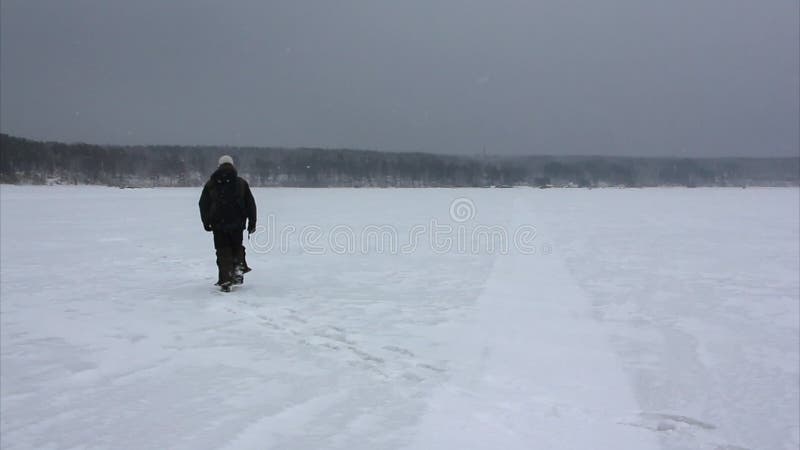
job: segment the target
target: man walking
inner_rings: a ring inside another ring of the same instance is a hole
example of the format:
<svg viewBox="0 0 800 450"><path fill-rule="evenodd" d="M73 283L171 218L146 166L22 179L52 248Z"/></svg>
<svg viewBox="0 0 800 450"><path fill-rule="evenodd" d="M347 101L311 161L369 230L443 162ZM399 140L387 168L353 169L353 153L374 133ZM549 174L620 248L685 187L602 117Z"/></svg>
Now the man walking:
<svg viewBox="0 0 800 450"><path fill-rule="evenodd" d="M251 270L246 264L242 233L246 226L249 235L256 230L256 205L247 181L239 177L231 156L225 155L219 158L218 167L203 188L199 203L201 219L205 230L213 232L216 261L218 268L218 284L223 292L229 292L232 284L243 284L243 274Z"/></svg>

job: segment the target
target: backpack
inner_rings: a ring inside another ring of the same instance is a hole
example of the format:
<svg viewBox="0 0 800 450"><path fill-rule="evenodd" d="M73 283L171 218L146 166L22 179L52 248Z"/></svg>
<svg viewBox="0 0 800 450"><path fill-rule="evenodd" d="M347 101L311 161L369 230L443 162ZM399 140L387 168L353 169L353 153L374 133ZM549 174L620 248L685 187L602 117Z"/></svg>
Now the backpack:
<svg viewBox="0 0 800 450"><path fill-rule="evenodd" d="M245 215L244 208L244 195L242 191L242 184L239 180L235 172L224 172L213 177L212 176L210 218L212 223L217 227L234 230L243 228Z"/></svg>

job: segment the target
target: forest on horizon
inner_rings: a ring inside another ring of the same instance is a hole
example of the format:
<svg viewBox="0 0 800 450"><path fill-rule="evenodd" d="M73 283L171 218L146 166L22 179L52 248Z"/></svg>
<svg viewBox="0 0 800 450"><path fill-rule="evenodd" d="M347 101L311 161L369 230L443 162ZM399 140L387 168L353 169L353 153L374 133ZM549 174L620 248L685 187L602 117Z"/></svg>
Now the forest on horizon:
<svg viewBox="0 0 800 450"><path fill-rule="evenodd" d="M84 184L126 187L201 186L215 169L218 157L224 153L232 156L241 175L254 187L462 187L521 186L544 187L762 186L800 186L800 157L770 158L688 158L589 156L461 156L414 152L385 152L365 150L304 148L180 146L112 146L77 143L41 142L0 133L0 184Z"/></svg>

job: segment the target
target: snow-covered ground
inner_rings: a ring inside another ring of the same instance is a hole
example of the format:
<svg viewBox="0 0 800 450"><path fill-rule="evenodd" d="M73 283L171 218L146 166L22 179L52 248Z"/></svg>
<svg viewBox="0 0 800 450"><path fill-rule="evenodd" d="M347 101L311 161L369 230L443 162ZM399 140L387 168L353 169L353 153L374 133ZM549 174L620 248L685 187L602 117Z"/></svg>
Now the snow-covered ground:
<svg viewBox="0 0 800 450"><path fill-rule="evenodd" d="M800 444L800 236L800 192L796 189L648 189L644 190L426 189L255 189L262 229L249 242L248 260L253 269L240 289L225 295L212 288L216 277L211 236L202 230L197 211L198 188L125 190L94 187L1 187L0 197L0 445L9 449L322 449L532 449L796 449ZM508 237L508 254L472 243L477 231ZM383 250L370 236L365 229L385 237Z"/></svg>

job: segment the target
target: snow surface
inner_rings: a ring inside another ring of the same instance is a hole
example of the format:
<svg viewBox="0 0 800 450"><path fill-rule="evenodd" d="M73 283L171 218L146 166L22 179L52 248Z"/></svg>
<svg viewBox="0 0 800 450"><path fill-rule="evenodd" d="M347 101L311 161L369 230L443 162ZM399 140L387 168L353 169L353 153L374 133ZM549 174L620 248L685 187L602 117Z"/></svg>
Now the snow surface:
<svg viewBox="0 0 800 450"><path fill-rule="evenodd" d="M265 249L263 231L249 243L246 285L226 295L211 287L216 278L211 236L202 230L197 211L198 189L136 189L1 186L0 193L0 447L11 449L269 449L463 449L794 449L800 447L800 192L796 189L647 189L643 190L429 189L255 189L261 223L273 214L273 230L312 225L326 234L337 227L393 226L402 241L419 225L498 226L511 231L534 225L533 253L510 250L508 254L433 247L428 236L412 252L381 252L373 245L352 255L302 247L297 234L288 237L286 251ZM453 219L451 205L466 198L476 214L463 223Z"/></svg>

